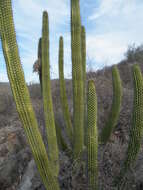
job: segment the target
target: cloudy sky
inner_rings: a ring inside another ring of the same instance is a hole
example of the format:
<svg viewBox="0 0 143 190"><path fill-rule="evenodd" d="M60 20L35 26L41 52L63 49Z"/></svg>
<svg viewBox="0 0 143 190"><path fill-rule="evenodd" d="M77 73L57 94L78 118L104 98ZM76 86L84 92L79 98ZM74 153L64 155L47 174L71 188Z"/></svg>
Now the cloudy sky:
<svg viewBox="0 0 143 190"><path fill-rule="evenodd" d="M85 25L87 33L87 53L88 61L92 63L92 68L99 69L105 66L117 63L124 58L124 54L130 44L140 45L143 41L143 1L141 0L80 0L82 23ZM46 10L49 12L50 28L50 54L51 74L53 78L58 78L58 44L60 35L63 35L65 44L65 73L66 77L71 77L71 63L70 40L70 0L22 0L12 0L13 4L14 18L21 60L27 82L38 82L38 76L32 73L32 66L37 57L37 50L38 40L41 35L42 19L42 11ZM5 66L0 43L0 81L8 81Z"/></svg>

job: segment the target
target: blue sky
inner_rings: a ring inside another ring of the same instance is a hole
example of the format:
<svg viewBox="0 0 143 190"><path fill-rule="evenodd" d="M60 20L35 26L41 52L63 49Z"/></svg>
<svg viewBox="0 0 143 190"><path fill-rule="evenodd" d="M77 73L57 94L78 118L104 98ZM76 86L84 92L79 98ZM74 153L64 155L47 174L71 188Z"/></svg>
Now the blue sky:
<svg viewBox="0 0 143 190"><path fill-rule="evenodd" d="M99 69L105 66L115 64L124 58L124 55L129 45L134 44L139 45L143 43L143 1L141 0L80 0L81 8L82 25L85 25L87 33L87 56L88 62L92 62L92 68ZM58 44L60 35L63 35L64 39L65 55L65 77L71 77L71 63L70 40L70 0L22 0L12 0L14 14L14 18L21 60L27 82L38 82L38 76L32 73L32 66L37 57L37 50L38 40L41 35L42 19L42 11L46 10L49 12L50 28L50 53L51 75L54 79L58 77ZM5 65L0 44L0 81L8 81L6 71Z"/></svg>

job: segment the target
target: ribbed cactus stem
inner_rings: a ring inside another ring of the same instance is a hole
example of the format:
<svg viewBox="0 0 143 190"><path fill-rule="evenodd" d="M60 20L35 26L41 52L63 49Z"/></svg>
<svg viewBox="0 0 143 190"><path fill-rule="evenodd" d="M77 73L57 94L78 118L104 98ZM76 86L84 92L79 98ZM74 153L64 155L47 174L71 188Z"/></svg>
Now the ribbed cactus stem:
<svg viewBox="0 0 143 190"><path fill-rule="evenodd" d="M92 190L97 190L98 188L98 138L97 121L97 100L95 87L94 82L92 80L88 82L88 88L87 105L87 143L88 161L88 181L89 189Z"/></svg>
<svg viewBox="0 0 143 190"><path fill-rule="evenodd" d="M66 152L68 156L71 156L72 155L72 151L69 147L66 141L65 140L65 139L62 133L62 129L56 121L55 127L56 125L56 130L58 145L59 149L60 149L65 152Z"/></svg>
<svg viewBox="0 0 143 190"><path fill-rule="evenodd" d="M83 93L85 97L86 93L86 33L85 28L83 25L81 28L81 51L82 63L83 77L83 83L84 81L83 87L84 85L83 89L84 93ZM85 98L84 99L85 101ZM85 102L86 104L86 101Z"/></svg>
<svg viewBox="0 0 143 190"><path fill-rule="evenodd" d="M87 108L86 104L87 100L86 93L86 33L85 28L83 25L81 28L81 50L82 64L83 80L83 91L84 107L84 140L86 145L86 138L87 140L86 136L87 132L86 125L87 127L86 118L87 118L86 115Z"/></svg>
<svg viewBox="0 0 143 190"><path fill-rule="evenodd" d="M112 71L113 90L113 98L111 110L109 117L109 118L106 123L106 124L101 133L100 140L100 142L106 144L108 141L118 121L121 107L122 97L122 88L120 76L117 66L113 66Z"/></svg>
<svg viewBox="0 0 143 190"><path fill-rule="evenodd" d="M59 151L58 153L58 148L56 134L55 122L54 117L53 106L51 90L50 73L50 69L49 50L49 28L48 13L45 11L44 10L43 17L42 38L42 77L43 103L44 109L45 123L47 135L48 147L48 151L50 162L55 174L58 175L59 168L58 157Z"/></svg>
<svg viewBox="0 0 143 190"><path fill-rule="evenodd" d="M69 109L67 97L66 92L66 86L64 78L64 50L63 37L60 37L59 46L59 73L60 89L60 93L62 109L64 117L64 118L66 125L67 133L71 143L73 143L73 139L72 141L73 136L73 132L71 119Z"/></svg>
<svg viewBox="0 0 143 190"><path fill-rule="evenodd" d="M132 122L132 126L130 130L130 134L129 143L127 151L126 158L124 162L123 167L121 170L119 178L119 182L121 182L128 170L133 167L136 159L141 147L141 143L143 138L143 79L141 71L138 65L133 65L133 74L134 92L134 100L133 107Z"/></svg>
<svg viewBox="0 0 143 190"><path fill-rule="evenodd" d="M132 127L130 133L130 141L129 143L127 156L126 165L127 166L131 165L135 160L140 149L142 137L143 137L143 79L141 71L138 65L134 65L133 67L133 71L134 89L134 103L133 110L132 123Z"/></svg>
<svg viewBox="0 0 143 190"><path fill-rule="evenodd" d="M42 38L39 39L38 48L38 62L39 66L38 70L39 78L41 89L42 91Z"/></svg>
<svg viewBox="0 0 143 190"><path fill-rule="evenodd" d="M37 122L32 106L30 99L28 90L25 82L24 75L20 61L17 44L16 40L16 36L14 26L12 10L11 0L3 0L5 1L0 1L0 35L2 42L2 46L6 64L7 68L7 71L13 95L16 105L17 110L22 123L30 146L38 169L44 184L47 190L59 190L59 188L58 184L53 175L47 155L46 151L41 135L39 131Z"/></svg>
<svg viewBox="0 0 143 190"><path fill-rule="evenodd" d="M84 143L84 117L83 119L84 113L84 107L83 88L83 77L82 68L81 49L81 24L80 13L79 0L71 0L71 39L72 59L72 75L73 95L73 118L74 138L74 157L75 159L79 157L83 149Z"/></svg>

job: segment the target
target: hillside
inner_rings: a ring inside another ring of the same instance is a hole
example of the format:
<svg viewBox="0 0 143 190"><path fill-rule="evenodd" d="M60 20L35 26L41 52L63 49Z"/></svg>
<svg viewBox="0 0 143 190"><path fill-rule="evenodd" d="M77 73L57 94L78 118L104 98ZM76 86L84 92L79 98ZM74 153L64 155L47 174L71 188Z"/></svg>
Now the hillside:
<svg viewBox="0 0 143 190"><path fill-rule="evenodd" d="M9 86L9 84L4 83L0 83L0 184L1 190L41 190L45 188L42 185L37 171L28 146L26 142L25 136L18 117ZM132 66L136 62L129 62L126 60L118 64L123 86L123 98L122 107L119 120L115 131L106 147L99 147L99 168L100 174L99 178L100 184L105 190L112 190L112 182L114 177L118 175L120 167L121 167L125 154L129 137L129 129L131 125L131 119L133 99L132 70ZM91 72L87 74L88 80L92 78L95 82L98 100L98 127L99 133L104 126L105 122L108 117L112 101L112 84L111 67L108 67L96 72ZM65 154L61 152L60 157L61 168L59 180L60 180L61 189L65 190L69 189L78 190L86 190L87 188L85 177L82 174L82 170L79 170L77 173L71 174L70 168L71 170L70 160ZM128 180L127 189L135 190L135 189L139 190L143 189L143 149L141 152L136 163L135 169L128 174ZM43 111L39 84L29 85L29 89L33 104L37 117L41 132L45 139ZM64 134L64 121L60 103L59 86L59 80L52 80L52 89L54 106L55 118L59 125L63 130ZM72 115L72 84L70 80L66 80L67 92L71 115ZM139 62L142 71L143 73L143 63Z"/></svg>

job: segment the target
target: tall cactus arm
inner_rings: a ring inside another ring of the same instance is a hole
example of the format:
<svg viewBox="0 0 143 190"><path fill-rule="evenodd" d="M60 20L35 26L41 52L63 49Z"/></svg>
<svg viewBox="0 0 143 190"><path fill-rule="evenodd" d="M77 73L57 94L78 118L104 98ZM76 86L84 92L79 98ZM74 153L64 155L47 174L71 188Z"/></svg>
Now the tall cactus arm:
<svg viewBox="0 0 143 190"><path fill-rule="evenodd" d="M69 138L72 144L73 133L72 124L71 120L70 115L68 104L66 92L66 87L64 77L64 54L63 45L64 47L63 42L63 37L60 37L59 46L59 74L60 88L60 92L61 102L64 118L66 124L67 132Z"/></svg>
<svg viewBox="0 0 143 190"><path fill-rule="evenodd" d="M41 64L42 60L42 38L39 39L38 48L38 58L39 66L38 70L39 78L41 89L42 92L42 62Z"/></svg>
<svg viewBox="0 0 143 190"><path fill-rule="evenodd" d="M84 107L83 88L83 77L82 68L81 49L81 24L80 13L79 0L71 0L71 39L72 59L72 75L73 95L73 118L74 138L74 158L75 158L79 157L83 149L84 141L84 117L83 119L84 113Z"/></svg>
<svg viewBox="0 0 143 190"><path fill-rule="evenodd" d="M32 106L30 99L28 90L25 82L24 75L21 65L18 50L16 39L16 36L14 26L12 10L11 0L0 0L0 33L2 44L3 51L6 63L8 75L12 91L16 105L16 106L18 112L22 123L30 146L38 169L44 184L47 190L55 190L53 189L59 190L59 186L53 175L47 155L46 151L41 135L39 131L37 122Z"/></svg>
<svg viewBox="0 0 143 190"><path fill-rule="evenodd" d="M95 88L94 81L89 81L88 86L87 106L87 143L88 161L88 179L89 189L92 190L97 190L98 188L98 158L97 160L98 154L98 139L97 122L97 101L96 92Z"/></svg>
<svg viewBox="0 0 143 190"><path fill-rule="evenodd" d="M132 122L132 126L130 132L130 136L129 143L127 151L126 158L124 162L123 167L121 170L119 178L120 179L119 182L121 182L121 178L122 180L128 170L132 167L133 167L135 161L140 150L142 138L143 138L143 80L141 71L138 65L134 65L133 68L133 74L134 92L134 100L133 107Z"/></svg>
<svg viewBox="0 0 143 190"><path fill-rule="evenodd" d="M81 28L81 49L82 63L83 77L84 82L86 82L86 33L85 28L83 25Z"/></svg>
<svg viewBox="0 0 143 190"><path fill-rule="evenodd" d="M121 81L119 73L117 66L115 66L112 68L112 72L113 88L113 100L110 114L106 124L101 133L100 140L100 142L106 144L110 137L115 126L116 126L119 116L121 107L122 95L122 88Z"/></svg>
<svg viewBox="0 0 143 190"><path fill-rule="evenodd" d="M55 122L54 118L53 105L51 90L50 73L50 69L49 50L49 28L48 13L45 11L44 10L43 17L42 38L42 82L43 98L43 102L45 119L45 123L47 135L48 147L49 158L52 166L56 174L58 175L59 168L58 155L59 154L58 149L56 134Z"/></svg>
<svg viewBox="0 0 143 190"><path fill-rule="evenodd" d="M83 78L83 83L84 81L83 86L83 94L85 102L86 105L86 97L85 99L86 93L86 33L85 28L83 25L81 28L81 50L82 64Z"/></svg>
<svg viewBox="0 0 143 190"><path fill-rule="evenodd" d="M87 99L86 94L86 33L85 28L83 25L81 28L81 51L82 63L83 79L83 90L84 106L84 141L86 146L86 138L87 140L86 136L87 132L86 125L86 113L87 109L86 104L87 100L85 99Z"/></svg>
<svg viewBox="0 0 143 190"><path fill-rule="evenodd" d="M70 158L72 154L72 151L68 144L67 143L62 133L62 130L58 123L56 121L55 126L56 126L56 130L58 145L59 149L60 149L65 152L66 152L66 153Z"/></svg>

